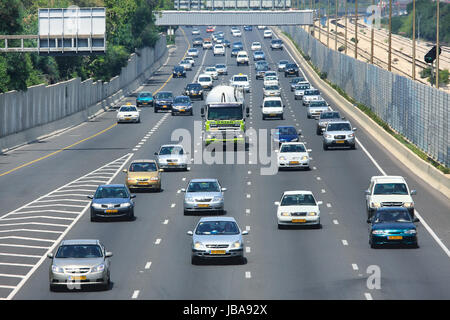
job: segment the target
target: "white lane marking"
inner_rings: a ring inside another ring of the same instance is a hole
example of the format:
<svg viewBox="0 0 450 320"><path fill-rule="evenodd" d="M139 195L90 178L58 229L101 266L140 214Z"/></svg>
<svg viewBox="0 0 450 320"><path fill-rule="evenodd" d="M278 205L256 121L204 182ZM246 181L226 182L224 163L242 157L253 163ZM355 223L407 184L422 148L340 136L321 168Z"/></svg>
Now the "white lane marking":
<svg viewBox="0 0 450 320"><path fill-rule="evenodd" d="M321 189L321 193L326 193L326 190L325 189Z"/></svg>
<svg viewBox="0 0 450 320"><path fill-rule="evenodd" d="M358 264L352 264L352 269L356 271L359 270L358 266L356 265Z"/></svg>
<svg viewBox="0 0 450 320"><path fill-rule="evenodd" d="M251 210L249 209L247 209L245 210L246 214L250 214Z"/></svg>
<svg viewBox="0 0 450 320"><path fill-rule="evenodd" d="M333 222L334 224L338 225L339 224L338 220L334 219Z"/></svg>
<svg viewBox="0 0 450 320"><path fill-rule="evenodd" d="M247 185L251 185L251 181L249 181L248 180Z"/></svg>
<svg viewBox="0 0 450 320"><path fill-rule="evenodd" d="M132 299L137 299L139 295L140 291L138 290L136 290L133 292Z"/></svg>
<svg viewBox="0 0 450 320"><path fill-rule="evenodd" d="M250 279L251 277L251 272L250 271L246 271L245 274L245 278Z"/></svg>
<svg viewBox="0 0 450 320"><path fill-rule="evenodd" d="M173 203L171 204L171 208L173 208L177 205L174 203Z"/></svg>
<svg viewBox="0 0 450 320"><path fill-rule="evenodd" d="M247 193L246 198L251 198L251 196L252 195L248 194Z"/></svg>
<svg viewBox="0 0 450 320"><path fill-rule="evenodd" d="M249 176L252 172L250 171L248 171Z"/></svg>
<svg viewBox="0 0 450 320"><path fill-rule="evenodd" d="M251 252L251 248L250 247L246 247L246 253L250 253Z"/></svg>
<svg viewBox="0 0 450 320"><path fill-rule="evenodd" d="M186 178L184 177L183 176L182 181L186 181Z"/></svg>
<svg viewBox="0 0 450 320"><path fill-rule="evenodd" d="M31 264L27 264L15 263L10 263L0 262L0 265L11 266L27 267L32 267L35 265Z"/></svg>
<svg viewBox="0 0 450 320"><path fill-rule="evenodd" d="M329 209L332 205L330 203L327 203L326 205Z"/></svg>
<svg viewBox="0 0 450 320"><path fill-rule="evenodd" d="M348 246L348 241L346 240L342 240L342 242L344 246Z"/></svg>
<svg viewBox="0 0 450 320"><path fill-rule="evenodd" d="M364 295L367 301L368 300L373 300L373 299L370 293L364 293Z"/></svg>
<svg viewBox="0 0 450 320"><path fill-rule="evenodd" d="M154 244L157 245L161 243L161 238L160 238L156 239L156 240Z"/></svg>
<svg viewBox="0 0 450 320"><path fill-rule="evenodd" d="M168 219L165 219L163 223L163 224L167 225L169 221Z"/></svg>
<svg viewBox="0 0 450 320"><path fill-rule="evenodd" d="M177 192L177 194L181 193L181 189L180 188Z"/></svg>
<svg viewBox="0 0 450 320"><path fill-rule="evenodd" d="M59 234L63 232L61 231L44 230L34 229L29 229L23 228L21 229L17 229L1 230L0 233L15 232L28 232L53 233Z"/></svg>
<svg viewBox="0 0 450 320"><path fill-rule="evenodd" d="M0 274L0 277L7 277L18 278L22 278L22 280L25 276L20 275L6 274L2 274L4 273Z"/></svg>
<svg viewBox="0 0 450 320"><path fill-rule="evenodd" d="M146 263L145 268L146 269L150 269L152 262L150 262L150 261Z"/></svg>
<svg viewBox="0 0 450 320"><path fill-rule="evenodd" d="M321 177L316 177L316 179L320 181L321 179Z"/></svg>
<svg viewBox="0 0 450 320"><path fill-rule="evenodd" d="M0 256L8 256L19 257L32 258L36 258L38 259L42 257L39 255L27 255L23 254L7 253L0 253Z"/></svg>
<svg viewBox="0 0 450 320"><path fill-rule="evenodd" d="M246 231L250 231L250 226L246 226Z"/></svg>

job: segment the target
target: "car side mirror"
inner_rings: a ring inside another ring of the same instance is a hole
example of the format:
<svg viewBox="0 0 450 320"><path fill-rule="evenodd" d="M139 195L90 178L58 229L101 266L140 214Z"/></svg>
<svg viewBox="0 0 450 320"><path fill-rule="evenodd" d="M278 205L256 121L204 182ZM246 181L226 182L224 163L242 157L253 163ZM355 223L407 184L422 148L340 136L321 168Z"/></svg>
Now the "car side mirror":
<svg viewBox="0 0 450 320"><path fill-rule="evenodd" d="M201 109L201 116L203 117L205 113L205 111L203 107Z"/></svg>
<svg viewBox="0 0 450 320"><path fill-rule="evenodd" d="M416 195L417 193L417 191L415 190L411 190L410 194L412 195Z"/></svg>
<svg viewBox="0 0 450 320"><path fill-rule="evenodd" d="M354 128L351 130L356 131L357 131L357 128Z"/></svg>
<svg viewBox="0 0 450 320"><path fill-rule="evenodd" d="M105 255L106 258L109 258L113 256L113 253L111 252L106 252Z"/></svg>
<svg viewBox="0 0 450 320"><path fill-rule="evenodd" d="M279 203L281 202L277 201L273 203L275 204L274 205L278 206L281 204Z"/></svg>
<svg viewBox="0 0 450 320"><path fill-rule="evenodd" d="M222 192L227 191L227 188L222 188L221 190Z"/></svg>
<svg viewBox="0 0 450 320"><path fill-rule="evenodd" d="M159 168L159 172L164 172L164 169L161 168L160 170Z"/></svg>
<svg viewBox="0 0 450 320"><path fill-rule="evenodd" d="M365 190L365 195L370 195L370 190Z"/></svg>
<svg viewBox="0 0 450 320"><path fill-rule="evenodd" d="M414 223L416 223L420 222L419 218L415 217L413 220Z"/></svg>
<svg viewBox="0 0 450 320"><path fill-rule="evenodd" d="M89 195L88 194L87 198L92 200L93 198L93 196Z"/></svg>
<svg viewBox="0 0 450 320"><path fill-rule="evenodd" d="M249 114L250 110L250 108L248 107L246 107L246 113Z"/></svg>
<svg viewBox="0 0 450 320"><path fill-rule="evenodd" d="M136 195L132 194L134 195L130 195L130 198L136 198Z"/></svg>
<svg viewBox="0 0 450 320"><path fill-rule="evenodd" d="M187 231L187 235L192 236L193 236L193 232L191 231Z"/></svg>
<svg viewBox="0 0 450 320"><path fill-rule="evenodd" d="M154 155L158 155L158 152L154 152Z"/></svg>
<svg viewBox="0 0 450 320"><path fill-rule="evenodd" d="M322 205L323 203L323 201L317 201L318 206L319 205Z"/></svg>
<svg viewBox="0 0 450 320"><path fill-rule="evenodd" d="M123 172L126 173L129 171L127 169L123 169Z"/></svg>
<svg viewBox="0 0 450 320"><path fill-rule="evenodd" d="M342 121L343 120L347 119L345 117L341 117Z"/></svg>
<svg viewBox="0 0 450 320"><path fill-rule="evenodd" d="M186 190L187 189L183 188L182 187L181 192L186 192Z"/></svg>
<svg viewBox="0 0 450 320"><path fill-rule="evenodd" d="M248 235L249 232L246 230L245 230L241 232L241 235Z"/></svg>
<svg viewBox="0 0 450 320"><path fill-rule="evenodd" d="M47 256L47 258L51 259L55 258L54 257L53 253L48 253Z"/></svg>

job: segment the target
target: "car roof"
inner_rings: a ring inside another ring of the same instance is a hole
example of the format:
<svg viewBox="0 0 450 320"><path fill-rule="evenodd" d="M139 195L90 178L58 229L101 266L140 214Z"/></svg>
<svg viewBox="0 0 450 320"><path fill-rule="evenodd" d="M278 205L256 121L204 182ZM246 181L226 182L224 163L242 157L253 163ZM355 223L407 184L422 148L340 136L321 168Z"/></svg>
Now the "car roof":
<svg viewBox="0 0 450 320"><path fill-rule="evenodd" d="M102 184L104 185L99 185L98 188L103 187L125 187L125 184Z"/></svg>
<svg viewBox="0 0 450 320"><path fill-rule="evenodd" d="M405 182L405 179L401 176L372 176L371 179L371 181L380 182Z"/></svg>
<svg viewBox="0 0 450 320"><path fill-rule="evenodd" d="M280 100L282 100L281 97L265 97L264 100L265 101Z"/></svg>
<svg viewBox="0 0 450 320"><path fill-rule="evenodd" d="M63 240L60 245L69 245L84 244L88 244L86 245L93 244L100 244L100 241L95 239L72 239L70 240Z"/></svg>
<svg viewBox="0 0 450 320"><path fill-rule="evenodd" d="M223 216L214 216L210 217L202 217L199 221L199 222L212 221L229 221L236 222L235 218L233 217L227 216L229 217Z"/></svg>
<svg viewBox="0 0 450 320"><path fill-rule="evenodd" d="M199 77L199 78L202 77L207 77L211 78L211 75L203 73L204 74L200 74Z"/></svg>
<svg viewBox="0 0 450 320"><path fill-rule="evenodd" d="M196 179L192 179L188 182L218 182L218 180L214 178L208 178L200 179L202 178L198 178Z"/></svg>
<svg viewBox="0 0 450 320"><path fill-rule="evenodd" d="M313 195L314 194L310 191L306 190L295 190L291 191L284 191L283 195L287 195L300 194L309 194Z"/></svg>
<svg viewBox="0 0 450 320"><path fill-rule="evenodd" d="M283 142L280 147L280 148L284 145L294 145L298 144L303 145L306 149L306 147L303 142Z"/></svg>
<svg viewBox="0 0 450 320"><path fill-rule="evenodd" d="M286 128L290 128L297 129L293 126L277 126L276 129Z"/></svg>
<svg viewBox="0 0 450 320"><path fill-rule="evenodd" d="M164 144L163 146L162 144L160 148L167 147L182 147L182 148L184 147L180 144Z"/></svg>
<svg viewBox="0 0 450 320"><path fill-rule="evenodd" d="M156 161L152 159L135 159L137 160L133 160L130 164L141 162L147 162L156 163Z"/></svg>

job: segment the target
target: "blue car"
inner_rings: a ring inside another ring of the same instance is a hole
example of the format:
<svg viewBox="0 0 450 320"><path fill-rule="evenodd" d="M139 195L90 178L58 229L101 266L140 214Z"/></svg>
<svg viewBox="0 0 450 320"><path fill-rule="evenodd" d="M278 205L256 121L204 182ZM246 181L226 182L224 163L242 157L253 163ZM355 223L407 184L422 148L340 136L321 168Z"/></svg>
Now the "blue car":
<svg viewBox="0 0 450 320"><path fill-rule="evenodd" d="M129 220L134 220L134 201L132 200L136 196L130 194L127 187L123 184L111 184L109 185L99 185L93 197L92 195L87 197L92 200L90 207L90 221L98 221L99 218L125 218Z"/></svg>
<svg viewBox="0 0 450 320"><path fill-rule="evenodd" d="M231 57L237 57L238 52L242 51L241 50L237 48L233 48L231 51Z"/></svg>
<svg viewBox="0 0 450 320"><path fill-rule="evenodd" d="M174 100L171 113L172 115L173 116L177 114L187 114L192 116L193 114L192 104L190 99L189 96L176 96Z"/></svg>
<svg viewBox="0 0 450 320"><path fill-rule="evenodd" d="M284 142L295 142L299 141L299 137L300 133L298 133L295 127L291 126L277 126L275 129L274 137L274 141L279 143L280 144Z"/></svg>
<svg viewBox="0 0 450 320"><path fill-rule="evenodd" d="M144 106L142 105L154 106L154 99L151 92L140 92L137 97L136 100L136 106L139 107Z"/></svg>
<svg viewBox="0 0 450 320"><path fill-rule="evenodd" d="M407 208L401 207L382 207L375 211L374 215L366 221L369 223L369 243L372 249L381 245L392 244L396 244L409 245L418 248L417 229L414 223L419 222L419 218L412 218Z"/></svg>
<svg viewBox="0 0 450 320"><path fill-rule="evenodd" d="M253 59L254 61L265 60L265 55L263 51L254 51L253 54Z"/></svg>
<svg viewBox="0 0 450 320"><path fill-rule="evenodd" d="M243 43L239 41L238 42L234 42L232 46L232 49L236 49L243 50Z"/></svg>
<svg viewBox="0 0 450 320"><path fill-rule="evenodd" d="M177 78L182 77L186 78L186 72L184 67L179 65L175 65L173 69L173 78Z"/></svg>
<svg viewBox="0 0 450 320"><path fill-rule="evenodd" d="M249 26L247 25L243 27L244 31L252 31L252 26Z"/></svg>

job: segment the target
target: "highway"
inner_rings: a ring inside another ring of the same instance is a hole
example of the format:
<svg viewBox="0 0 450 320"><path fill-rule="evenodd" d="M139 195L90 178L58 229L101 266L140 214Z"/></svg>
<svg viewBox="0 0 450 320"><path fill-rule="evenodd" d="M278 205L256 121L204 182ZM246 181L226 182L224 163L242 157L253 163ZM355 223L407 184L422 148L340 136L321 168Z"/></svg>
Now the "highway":
<svg viewBox="0 0 450 320"><path fill-rule="evenodd" d="M282 171L272 175L260 175L261 163L234 164L191 164L188 172L162 172L162 193L136 193L135 222L90 222L87 197L100 182L125 183L122 170L131 159L151 159L162 144L170 143L174 129L184 128L194 134L194 121L201 121L200 110L202 102L194 102L194 116L172 116L168 113L154 113L152 108L142 107L142 121L138 124L115 124L115 111L107 112L93 120L51 138L13 150L0 158L1 209L0 214L0 298L17 299L85 300L106 299L283 299L341 299L345 300L366 299L380 300L397 299L450 299L450 256L446 248L450 248L450 205L447 199L418 178L341 111L357 130L357 150L322 150L322 138L315 133L316 121L306 117L306 110L289 90L288 81L281 73L282 97L286 107L284 120L262 120L260 108L263 98L263 80L255 80L253 60L249 66L237 66L227 47L226 57L214 57L211 50L201 50L192 71L188 71L187 78L171 79L172 67L179 63L192 41L191 29L185 28L176 32L176 50L161 69L143 84L142 91L170 90L177 96L187 83L193 82L199 68L224 62L228 65L228 76L219 76L214 85L228 82L232 75L239 73L249 74L251 81L251 92L246 95L246 102L251 111L246 127L269 130L279 125L294 125L301 130L313 158L310 171ZM191 239L185 232L194 229L199 216L183 216L183 193L179 192L192 178L216 178L228 189L225 193L226 215L235 217L241 229L250 231L245 237L246 260L244 264L218 263L191 265ZM368 242L364 191L368 187L371 176L384 174L405 176L410 188L417 190L416 209L423 221L418 224L419 249L397 248L370 249ZM99 239L112 254L111 290L69 290L65 292L49 292L48 269L51 261L45 257L47 251L61 235L65 239ZM299 228L286 230L277 230L275 201L279 201L282 193L288 190L311 190L320 201L322 229ZM231 37L229 28L218 27L231 42L241 40L251 57L250 42L259 41L273 70L280 59L293 60L287 51L270 51L269 40L263 39L262 30L243 31L240 39ZM368 266L378 266L381 273L381 288L368 288ZM194 140L191 156L203 151ZM136 97L130 96L122 101L134 103ZM206 37L205 28L201 28L201 37ZM442 247L432 236L442 240ZM81 181L90 186L79 187Z"/></svg>

